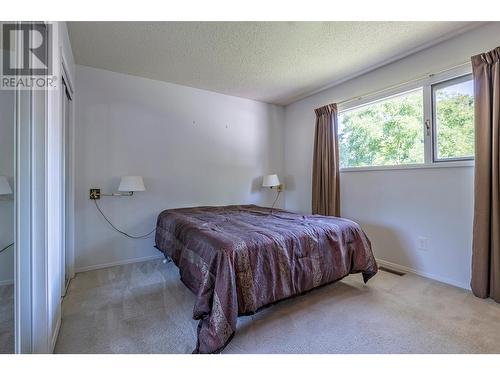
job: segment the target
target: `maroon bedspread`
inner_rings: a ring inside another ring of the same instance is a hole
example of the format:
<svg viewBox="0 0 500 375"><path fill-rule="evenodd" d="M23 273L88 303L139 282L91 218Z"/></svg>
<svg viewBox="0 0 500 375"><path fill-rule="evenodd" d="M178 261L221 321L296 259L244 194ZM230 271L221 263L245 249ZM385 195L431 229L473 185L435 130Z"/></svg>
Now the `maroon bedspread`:
<svg viewBox="0 0 500 375"><path fill-rule="evenodd" d="M238 315L254 313L261 307L340 279L351 273L362 272L365 282L377 273L377 265L372 253L370 242L358 224L346 219L315 215L305 216L275 209L271 214L270 209L252 205L245 206L203 207L165 210L158 216L156 236L156 247L172 258L180 271L181 280L197 296L192 317L199 320L196 353L212 353L222 350L234 334Z"/></svg>

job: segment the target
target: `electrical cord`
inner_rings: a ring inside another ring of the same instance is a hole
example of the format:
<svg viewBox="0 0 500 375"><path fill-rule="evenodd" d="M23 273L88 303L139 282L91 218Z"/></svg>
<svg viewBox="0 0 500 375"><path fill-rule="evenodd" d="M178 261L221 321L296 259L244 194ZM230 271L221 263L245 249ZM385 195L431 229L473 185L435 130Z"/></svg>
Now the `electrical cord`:
<svg viewBox="0 0 500 375"><path fill-rule="evenodd" d="M102 211L98 204L96 199L92 200L94 201L96 207L99 212L107 222L114 230L127 237L131 239L145 239L147 238L156 231L156 228L150 231L149 233L142 235L137 236L131 235L119 229L115 226L112 223Z"/></svg>
<svg viewBox="0 0 500 375"><path fill-rule="evenodd" d="M14 243L12 243L8 245L1 249L0 252L1 253L8 249L10 247L14 245Z"/></svg>
<svg viewBox="0 0 500 375"><path fill-rule="evenodd" d="M277 193L277 195L271 207L271 212L272 214L275 205L279 198L281 191L278 190Z"/></svg>

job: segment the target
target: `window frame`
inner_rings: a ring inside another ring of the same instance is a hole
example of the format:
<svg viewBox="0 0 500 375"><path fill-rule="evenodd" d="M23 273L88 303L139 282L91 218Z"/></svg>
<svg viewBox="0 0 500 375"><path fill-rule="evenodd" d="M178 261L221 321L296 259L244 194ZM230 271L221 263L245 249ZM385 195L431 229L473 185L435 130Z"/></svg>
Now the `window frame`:
<svg viewBox="0 0 500 375"><path fill-rule="evenodd" d="M460 83L472 80L472 74L466 74L443 81L435 83L431 85L432 105L432 125L433 123L432 131L432 159L434 163L446 163L450 162L461 161L474 160L474 156L455 157L443 158L438 158L438 131L437 127L436 90L441 88L450 86L457 83Z"/></svg>
<svg viewBox="0 0 500 375"><path fill-rule="evenodd" d="M374 166L352 167L340 168L341 172L367 171L382 170L415 169L420 169L450 167L474 167L474 158L457 158L435 159L434 142L436 129L434 117L434 105L432 88L436 85L469 76L472 72L471 66L463 66L437 74L428 74L425 78L414 80L410 83L400 84L388 89L384 89L374 94L360 96L357 100L343 104L338 104L338 114L363 106L406 93L421 87L423 90L423 116L422 130L424 133L424 163L412 164L405 164L381 166ZM429 131L427 131L427 122L429 126Z"/></svg>

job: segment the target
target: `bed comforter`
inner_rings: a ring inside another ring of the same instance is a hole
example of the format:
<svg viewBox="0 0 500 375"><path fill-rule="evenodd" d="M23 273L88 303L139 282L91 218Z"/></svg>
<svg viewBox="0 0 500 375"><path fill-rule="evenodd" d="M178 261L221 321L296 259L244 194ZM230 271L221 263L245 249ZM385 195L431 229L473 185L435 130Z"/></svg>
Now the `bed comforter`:
<svg viewBox="0 0 500 375"><path fill-rule="evenodd" d="M182 282L197 296L192 317L199 320L197 345L193 353L215 353L221 351L234 335L238 316L252 314L262 307L287 298L301 294L317 287L340 279L352 273L362 273L365 283L377 273L377 267L369 240L357 223L346 219L313 215L303 215L251 205L244 206L202 207L164 210L157 219L156 247L165 254L172 258L179 269Z"/></svg>

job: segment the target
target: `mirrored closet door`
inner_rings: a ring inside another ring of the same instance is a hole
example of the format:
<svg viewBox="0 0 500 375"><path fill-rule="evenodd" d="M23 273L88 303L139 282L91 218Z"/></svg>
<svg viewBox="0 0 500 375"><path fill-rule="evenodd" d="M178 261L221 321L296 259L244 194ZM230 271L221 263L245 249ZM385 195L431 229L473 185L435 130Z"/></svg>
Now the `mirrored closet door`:
<svg viewBox="0 0 500 375"><path fill-rule="evenodd" d="M14 325L14 274L15 260L14 227L15 197L14 192L15 138L15 92L11 90L0 89L0 354L14 353L15 344Z"/></svg>

